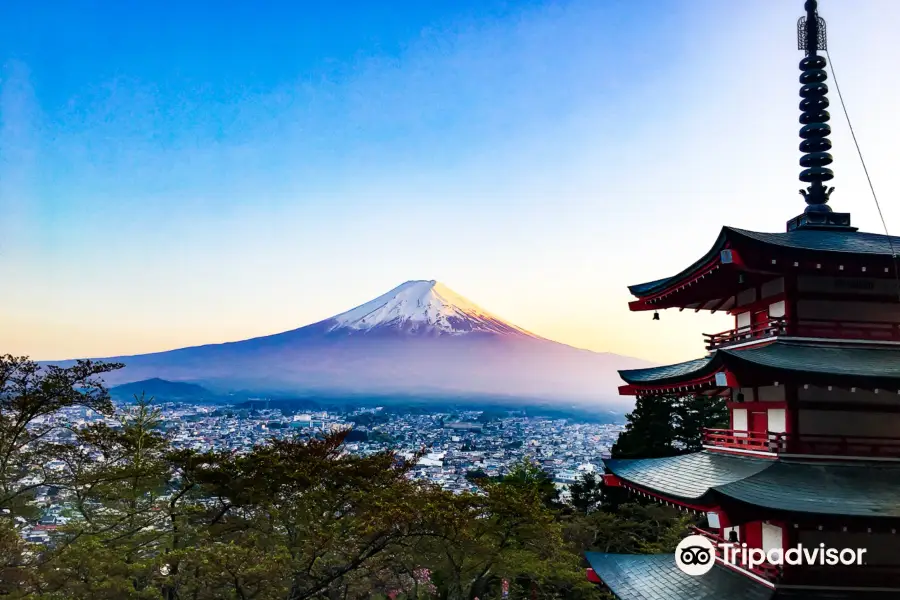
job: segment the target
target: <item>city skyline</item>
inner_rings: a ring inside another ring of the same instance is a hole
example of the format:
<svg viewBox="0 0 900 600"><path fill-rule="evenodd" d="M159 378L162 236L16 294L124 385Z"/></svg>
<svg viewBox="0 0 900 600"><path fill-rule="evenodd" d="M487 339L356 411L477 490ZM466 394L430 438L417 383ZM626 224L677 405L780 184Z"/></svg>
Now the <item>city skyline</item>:
<svg viewBox="0 0 900 600"><path fill-rule="evenodd" d="M137 10L96 3L103 11L9 7L0 28L3 60L0 85L0 276L9 288L0 298L0 351L46 359L126 355L249 338L300 327L350 309L410 279L435 279L519 327L570 345L664 362L702 353L701 332L726 329L728 317L666 311L659 322L626 309L627 285L673 274L708 250L719 224L776 232L805 206L798 193L796 4L771 1L737 5L704 1L469 3L395 4L391 10L352 3L323 12L277 3L255 13L199 3L186 10L164 3ZM891 142L900 130L890 113L899 84L876 76L893 68L891 20L900 17L900 7L884 0L862 3L822 0L834 65L892 234L900 230L900 212L890 203ZM835 210L850 211L861 230L883 231L836 96L833 105Z"/></svg>

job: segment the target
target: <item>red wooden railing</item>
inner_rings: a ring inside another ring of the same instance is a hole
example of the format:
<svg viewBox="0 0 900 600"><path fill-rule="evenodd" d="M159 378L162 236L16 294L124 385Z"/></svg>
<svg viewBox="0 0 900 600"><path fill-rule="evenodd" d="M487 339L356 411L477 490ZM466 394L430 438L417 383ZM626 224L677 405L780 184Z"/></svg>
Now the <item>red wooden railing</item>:
<svg viewBox="0 0 900 600"><path fill-rule="evenodd" d="M727 345L748 341L753 339L769 337L777 335L785 335L787 331L787 321L782 318L770 318L765 322L748 325L713 334L703 334L705 341L707 350L710 350Z"/></svg>
<svg viewBox="0 0 900 600"><path fill-rule="evenodd" d="M878 341L900 341L900 323L888 322L872 322L845 320L805 319L787 320L783 318L769 318L767 321L744 326L713 334L703 334L707 350L758 339L780 335L837 339L858 339Z"/></svg>
<svg viewBox="0 0 900 600"><path fill-rule="evenodd" d="M726 429L704 429L704 444L710 446L747 450L771 452L782 452L785 448L785 433L760 432Z"/></svg>
<svg viewBox="0 0 900 600"><path fill-rule="evenodd" d="M751 569L746 564L736 563L732 563L727 560L728 564L733 564L742 568L773 583L780 579L782 571L781 567L767 563L755 566ZM716 534L698 527L691 527L692 531L697 535L701 535L712 541L715 547L717 557L725 562L725 549L719 545L729 543L725 538ZM736 557L739 561L740 553Z"/></svg>
<svg viewBox="0 0 900 600"><path fill-rule="evenodd" d="M900 458L900 438L868 436L850 436L815 434L793 434L770 432L758 432L724 429L705 429L703 439L704 445L730 449L760 451L777 453L844 456L891 458Z"/></svg>

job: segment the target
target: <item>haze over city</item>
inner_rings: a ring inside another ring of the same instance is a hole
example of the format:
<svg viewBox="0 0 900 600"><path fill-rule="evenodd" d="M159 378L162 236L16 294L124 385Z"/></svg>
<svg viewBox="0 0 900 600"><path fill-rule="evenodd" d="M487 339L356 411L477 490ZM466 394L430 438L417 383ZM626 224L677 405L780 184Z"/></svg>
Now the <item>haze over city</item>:
<svg viewBox="0 0 900 600"><path fill-rule="evenodd" d="M6 7L0 27L0 277L7 284L0 298L0 344L4 351L44 359L124 355L247 338L300 327L352 308L409 279L438 279L518 327L573 346L660 361L683 360L703 351L698 330L726 329L727 317L667 312L655 323L648 313L629 313L627 285L675 273L707 251L721 223L776 232L805 205L797 192L797 55L790 59L798 7L794 2L631 1L399 3L313 9L287 2L240 8L198 1L187 7L167 2L139 7L61 3L52 10L23 3ZM890 116L900 85L882 75L895 69L894 33L900 7L895 1L829 1L829 52L893 234L900 226L890 175L900 124ZM833 109L836 179L832 207L853 212L854 224L870 232L882 229L842 114Z"/></svg>

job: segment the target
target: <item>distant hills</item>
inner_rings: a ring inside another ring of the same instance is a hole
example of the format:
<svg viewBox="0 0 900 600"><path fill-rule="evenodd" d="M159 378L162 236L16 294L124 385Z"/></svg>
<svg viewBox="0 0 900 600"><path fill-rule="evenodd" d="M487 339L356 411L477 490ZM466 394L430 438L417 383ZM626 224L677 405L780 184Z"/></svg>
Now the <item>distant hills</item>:
<svg viewBox="0 0 900 600"><path fill-rule="evenodd" d="M176 393L190 399L206 392L224 396L239 391L272 397L363 396L473 397L509 398L511 403L549 402L585 404L619 412L630 409L631 402L618 396L618 370L651 366L645 361L620 355L582 350L535 335L492 314L435 281L408 281L383 295L335 317L283 333L236 342L192 347L150 354L107 358L127 365L124 369L108 374L107 381L112 385L136 382L135 387L117 385L116 393L131 393L149 385L160 395ZM180 383L184 388L169 387Z"/></svg>
<svg viewBox="0 0 900 600"><path fill-rule="evenodd" d="M119 385L110 388L110 395L116 399L131 400L136 396L140 397L143 393L147 398L153 397L160 400L211 400L216 398L216 394L197 384L164 380L159 378L153 378Z"/></svg>

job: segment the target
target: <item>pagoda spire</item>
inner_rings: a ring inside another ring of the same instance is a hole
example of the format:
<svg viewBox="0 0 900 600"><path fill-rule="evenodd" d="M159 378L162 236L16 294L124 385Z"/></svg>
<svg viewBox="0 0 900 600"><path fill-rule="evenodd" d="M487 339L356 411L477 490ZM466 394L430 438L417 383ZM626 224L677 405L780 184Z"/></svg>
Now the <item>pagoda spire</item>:
<svg viewBox="0 0 900 600"><path fill-rule="evenodd" d="M800 122L802 126L799 133L802 140L799 147L802 154L799 163L803 169L799 176L800 181L810 184L807 188L799 190L808 205L802 214L788 222L788 229L850 227L849 213L832 213L831 207L827 204L834 187L826 187L823 183L833 179L835 173L828 167L832 162L830 133L827 88L826 58L817 52L827 50L826 27L825 20L818 16L816 0L806 0L804 6L807 14L798 20L798 48L806 53L800 64Z"/></svg>
<svg viewBox="0 0 900 600"><path fill-rule="evenodd" d="M828 88L825 82L827 78L825 57L818 55L817 51L826 49L825 21L817 15L817 0L806 0L805 5L807 15L798 23L798 46L807 53L799 65L801 72L799 80L801 84L800 95L803 99L800 104L800 122L803 126L800 130L802 156L799 163L804 168L799 177L802 182L810 183L806 190L800 192L805 198L808 205L804 212L832 212L827 203L833 188L827 189L822 183L833 179L833 171L826 166L832 163L832 155L827 152L831 147L830 135L831 129L827 123L831 118L826 108L830 105L827 96Z"/></svg>

